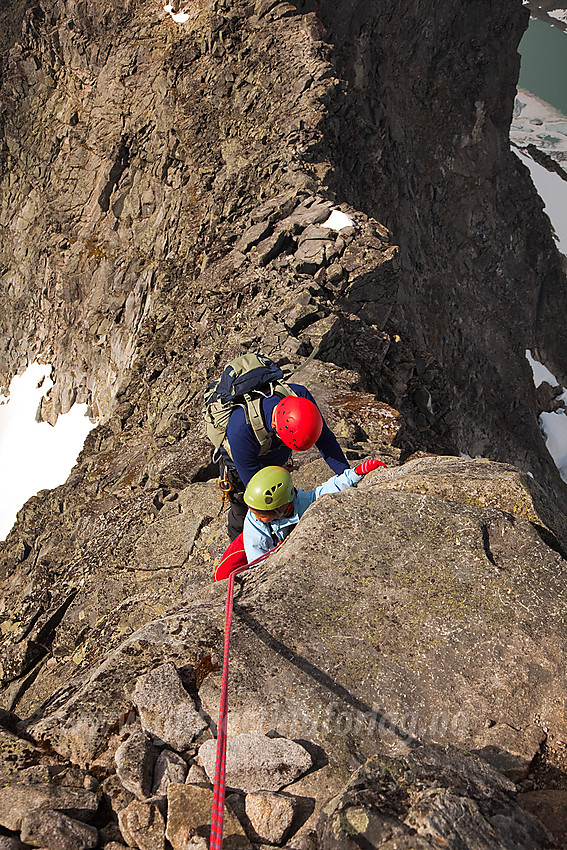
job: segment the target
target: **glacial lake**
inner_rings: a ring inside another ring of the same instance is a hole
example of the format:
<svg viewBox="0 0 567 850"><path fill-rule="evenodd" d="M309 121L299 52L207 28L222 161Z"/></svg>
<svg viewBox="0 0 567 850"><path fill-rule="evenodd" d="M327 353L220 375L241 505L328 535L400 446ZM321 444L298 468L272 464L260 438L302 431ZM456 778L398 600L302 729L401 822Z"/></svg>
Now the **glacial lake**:
<svg viewBox="0 0 567 850"><path fill-rule="evenodd" d="M567 32L538 19L530 18L529 25L520 43L521 66L518 87L535 95L567 116Z"/></svg>

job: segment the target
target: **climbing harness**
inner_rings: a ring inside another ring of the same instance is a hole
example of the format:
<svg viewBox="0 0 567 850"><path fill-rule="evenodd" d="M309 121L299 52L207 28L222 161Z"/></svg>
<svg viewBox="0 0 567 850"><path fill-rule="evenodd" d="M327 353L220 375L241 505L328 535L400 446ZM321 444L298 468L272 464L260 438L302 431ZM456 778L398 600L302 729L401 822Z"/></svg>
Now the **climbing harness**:
<svg viewBox="0 0 567 850"><path fill-rule="evenodd" d="M217 734L215 773L213 787L213 796L209 850L222 850L226 769L226 751L228 700L228 684L230 633L232 620L234 580L237 575L251 567L263 562L275 549L271 549L250 563L235 569L228 577L228 582L225 613L224 642L224 650Z"/></svg>

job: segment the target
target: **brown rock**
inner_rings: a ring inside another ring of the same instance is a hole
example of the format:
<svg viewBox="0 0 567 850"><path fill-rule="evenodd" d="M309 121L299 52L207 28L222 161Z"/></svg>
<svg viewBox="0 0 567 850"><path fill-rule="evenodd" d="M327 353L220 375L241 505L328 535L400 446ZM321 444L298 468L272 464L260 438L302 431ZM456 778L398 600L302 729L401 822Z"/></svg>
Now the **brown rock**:
<svg viewBox="0 0 567 850"><path fill-rule="evenodd" d="M165 839L165 825L164 820L156 804L134 800L118 814L119 827L128 844L141 850L163 850Z"/></svg>
<svg viewBox="0 0 567 850"><path fill-rule="evenodd" d="M259 839L272 844L280 844L290 828L297 810L297 802L294 797L281 794L266 792L247 793L245 800L245 811Z"/></svg>
<svg viewBox="0 0 567 850"><path fill-rule="evenodd" d="M192 839L207 839L210 835L210 828L213 794L212 790L192 785L183 785L172 783L168 789L168 812L166 836L172 845L173 850L188 850ZM224 850L247 850L251 845L238 821L226 807L224 816L223 845Z"/></svg>
<svg viewBox="0 0 567 850"><path fill-rule="evenodd" d="M526 811L538 818L561 845L567 835L567 790L541 789L518 794L517 803Z"/></svg>

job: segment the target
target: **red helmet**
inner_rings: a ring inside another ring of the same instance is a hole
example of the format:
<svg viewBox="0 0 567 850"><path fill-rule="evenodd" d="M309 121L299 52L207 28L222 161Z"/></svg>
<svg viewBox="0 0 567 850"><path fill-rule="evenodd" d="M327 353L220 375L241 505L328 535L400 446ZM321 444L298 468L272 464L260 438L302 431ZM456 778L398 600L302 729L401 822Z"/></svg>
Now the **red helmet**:
<svg viewBox="0 0 567 850"><path fill-rule="evenodd" d="M305 451L312 447L320 437L323 426L323 421L320 411L314 403L303 397L288 396L283 398L274 408L273 425L278 436L286 446L294 450Z"/></svg>

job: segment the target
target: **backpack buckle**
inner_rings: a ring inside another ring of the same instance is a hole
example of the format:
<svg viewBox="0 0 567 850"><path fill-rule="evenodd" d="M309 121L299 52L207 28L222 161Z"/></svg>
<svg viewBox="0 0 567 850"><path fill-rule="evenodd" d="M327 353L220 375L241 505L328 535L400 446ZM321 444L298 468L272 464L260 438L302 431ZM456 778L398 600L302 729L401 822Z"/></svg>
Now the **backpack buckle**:
<svg viewBox="0 0 567 850"><path fill-rule="evenodd" d="M218 486L221 492L222 502L225 503L230 502L229 495L233 488L233 486L229 479L225 477L226 478L218 478Z"/></svg>

